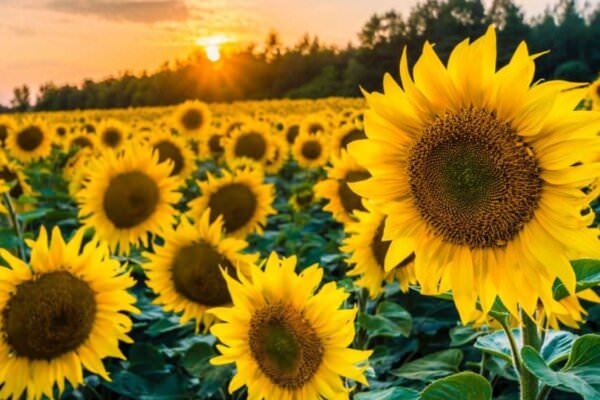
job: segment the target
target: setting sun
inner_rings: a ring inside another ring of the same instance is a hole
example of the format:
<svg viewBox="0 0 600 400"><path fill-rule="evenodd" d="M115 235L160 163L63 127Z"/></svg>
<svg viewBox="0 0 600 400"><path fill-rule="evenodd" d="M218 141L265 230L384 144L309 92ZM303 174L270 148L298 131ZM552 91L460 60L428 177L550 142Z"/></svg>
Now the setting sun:
<svg viewBox="0 0 600 400"><path fill-rule="evenodd" d="M220 50L218 45L209 45L205 47L206 57L212 62L218 62L221 57L221 55Z"/></svg>

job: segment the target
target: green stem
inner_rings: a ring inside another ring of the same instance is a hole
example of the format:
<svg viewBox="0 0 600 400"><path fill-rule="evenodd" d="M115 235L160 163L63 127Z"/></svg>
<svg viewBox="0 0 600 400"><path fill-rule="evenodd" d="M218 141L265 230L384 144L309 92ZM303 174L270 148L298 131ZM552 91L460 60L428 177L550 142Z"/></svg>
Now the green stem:
<svg viewBox="0 0 600 400"><path fill-rule="evenodd" d="M521 333L523 347L527 345L532 347L539 352L541 345L541 339L536 324L526 313L521 310L521 320L522 318ZM538 381L536 377L525 368L522 368L520 374L521 400L536 400L538 393Z"/></svg>
<svg viewBox="0 0 600 400"><path fill-rule="evenodd" d="M18 248L19 256L22 260L26 262L26 254L24 244L24 237L22 229L18 219L18 216L9 193L3 193L4 202L6 206L13 229L14 229L18 239Z"/></svg>
<svg viewBox="0 0 600 400"><path fill-rule="evenodd" d="M552 388L551 386L546 385L544 386L543 386L538 395L536 399L537 400L546 400Z"/></svg>
<svg viewBox="0 0 600 400"><path fill-rule="evenodd" d="M522 367L522 363L520 357L520 352L515 338L510 328L507 323L505 319L496 319L501 325L508 339L512 354L514 367L518 375L521 375Z"/></svg>

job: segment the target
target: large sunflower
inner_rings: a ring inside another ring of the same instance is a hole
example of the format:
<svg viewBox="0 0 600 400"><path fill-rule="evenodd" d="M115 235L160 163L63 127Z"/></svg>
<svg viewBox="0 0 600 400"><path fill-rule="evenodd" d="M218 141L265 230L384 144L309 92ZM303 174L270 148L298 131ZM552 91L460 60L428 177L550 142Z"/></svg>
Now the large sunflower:
<svg viewBox="0 0 600 400"><path fill-rule="evenodd" d="M7 148L11 155L20 161L24 162L28 162L46 157L51 153L52 137L51 130L48 129L44 121L38 118L27 118L20 122L18 127L7 138Z"/></svg>
<svg viewBox="0 0 600 400"><path fill-rule="evenodd" d="M158 295L154 302L162 305L165 311L182 312L181 323L194 319L197 331L201 322L207 329L212 323L215 317L205 312L209 308L231 304L231 298L221 271L223 267L229 275L237 277L239 273L248 275L250 266L256 261L256 256L240 253L247 248L247 243L243 240L223 236L223 224L221 216L210 224L210 210L206 210L195 224L190 224L185 217L176 229L167 231L164 246L154 248L154 253L144 254L149 261L144 265L148 278L147 285Z"/></svg>
<svg viewBox="0 0 600 400"><path fill-rule="evenodd" d="M118 262L109 258L105 247L88 244L80 251L84 231L80 229L68 243L64 242L59 229L55 226L49 245L46 230L42 226L38 239L27 241L32 250L30 266L4 249L0 249L0 254L11 268L0 268L0 365L0 398L19 399L26 390L26 399L54 398L55 384L60 394L64 389L67 380L73 388L83 384L83 368L106 379L110 380L101 360L107 357L125 358L119 348L119 342L132 342L126 333L132 328L132 320L123 312L138 312L134 305L135 299L126 289L134 285L134 280L121 269Z"/></svg>
<svg viewBox="0 0 600 400"><path fill-rule="evenodd" d="M211 312L224 323L214 324L210 331L223 343L217 346L221 354L210 361L217 365L235 363L238 371L228 386L231 394L246 384L249 399L299 399L348 398L349 389L344 383L343 376L366 385L364 374L366 363L371 351L361 351L348 348L355 335L354 322L357 309L340 309L348 294L333 282L327 283L317 292L324 271L315 264L299 274L294 273L296 257L280 259L273 252L267 261L264 271L253 265L251 281L240 275L240 282L226 275L227 284L233 300L233 308L215 308Z"/></svg>
<svg viewBox="0 0 600 400"><path fill-rule="evenodd" d="M174 120L175 126L180 132L182 134L188 137L201 137L203 132L209 129L211 121L211 111L205 103L198 101L187 101L176 108L174 115Z"/></svg>
<svg viewBox="0 0 600 400"><path fill-rule="evenodd" d="M398 239L392 242L383 240L383 235L385 219L385 215L376 209L372 204L365 202L368 211L355 211L358 221L345 225L346 236L341 251L352 254L346 262L354 267L347 272L348 276L358 276L356 284L367 289L373 299L383 291L383 283L397 279L402 290L406 292L411 284L415 283L413 243L411 239Z"/></svg>
<svg viewBox="0 0 600 400"><path fill-rule="evenodd" d="M264 165L266 161L272 158L275 148L272 142L268 125L264 124L254 123L245 125L240 129L234 130L229 138L225 141L225 153L227 161L230 162L237 158L249 158L259 163Z"/></svg>
<svg viewBox="0 0 600 400"><path fill-rule="evenodd" d="M349 144L350 153L371 172L373 178L350 185L358 194L378 201L387 217L383 239L413 238L415 245L415 271L423 294L437 294L451 289L463 323L471 320L476 313L476 302L486 314L497 297L517 317L519 306L531 316L540 303L550 312L563 308L552 298L552 286L559 278L572 294L575 289L575 274L568 260L583 257L600 258L598 229L588 229L594 217L589 210L591 195L581 189L595 183L600 174L600 164L588 162L597 155L600 137L596 136L600 113L573 110L588 89L565 81L533 82L536 55L530 54L525 43L520 44L508 65L496 72L496 34L491 26L485 35L472 43L466 39L452 51L447 66L442 65L431 44L426 43L413 71L414 81L409 72L405 50L400 65L402 88L387 74L384 79L384 94L366 94L370 108L365 115L366 139Z"/></svg>
<svg viewBox="0 0 600 400"><path fill-rule="evenodd" d="M268 215L276 213L272 206L274 199L274 185L263 183L263 176L261 172L244 169L232 173L222 170L222 177L217 178L209 173L206 181L198 182L202 195L189 203L191 215L195 218L199 218L205 210L210 208L210 222L215 221L219 215L223 215L223 222L225 233L232 236L244 238L248 233L261 232Z"/></svg>
<svg viewBox="0 0 600 400"><path fill-rule="evenodd" d="M315 196L329 200L328 204L324 208L325 210L331 212L336 220L343 223L347 223L355 221L355 216L352 214L357 210L365 210L360 196L350 189L349 183L361 181L371 177L370 173L345 152L342 152L341 157L332 159L332 166L327 168L327 179L318 183L314 188Z"/></svg>
<svg viewBox="0 0 600 400"><path fill-rule="evenodd" d="M107 152L101 157L90 160L87 176L88 181L77 197L80 204L79 215L86 227L94 228L98 239L107 243L113 251L118 248L120 254L127 254L132 244L141 243L147 247L150 234L160 232L174 222L176 212L172 205L179 200L181 194L176 191L181 182L178 178L170 176L172 165L168 163L158 163L158 155L136 146L129 146L122 154Z"/></svg>
<svg viewBox="0 0 600 400"><path fill-rule="evenodd" d="M328 137L321 133L315 134L299 134L292 147L292 154L300 166L306 168L316 168L320 167L327 162L329 155Z"/></svg>
<svg viewBox="0 0 600 400"><path fill-rule="evenodd" d="M163 133L151 137L150 144L152 151L158 153L158 159L160 163L168 161L172 164L171 176L178 176L184 181L193 173L195 166L195 158L193 152L187 145L185 140L167 133Z"/></svg>

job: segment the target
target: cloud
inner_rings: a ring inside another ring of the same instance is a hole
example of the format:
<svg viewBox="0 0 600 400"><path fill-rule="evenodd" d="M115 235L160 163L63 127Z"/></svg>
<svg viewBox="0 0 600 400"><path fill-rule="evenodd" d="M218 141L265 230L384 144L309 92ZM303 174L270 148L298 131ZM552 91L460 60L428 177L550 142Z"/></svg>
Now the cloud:
<svg viewBox="0 0 600 400"><path fill-rule="evenodd" d="M52 0L46 6L53 10L75 14L83 14L94 15L109 19L130 21L144 23L152 23L166 21L183 21L188 19L189 15L189 11L184 0Z"/></svg>

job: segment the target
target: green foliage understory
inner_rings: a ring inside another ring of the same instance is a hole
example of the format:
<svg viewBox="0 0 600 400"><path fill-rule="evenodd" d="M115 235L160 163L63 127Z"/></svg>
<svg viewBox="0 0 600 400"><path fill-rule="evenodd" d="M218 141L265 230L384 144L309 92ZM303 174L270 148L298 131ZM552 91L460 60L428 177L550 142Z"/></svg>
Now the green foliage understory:
<svg viewBox="0 0 600 400"><path fill-rule="evenodd" d="M403 295L396 284L387 285L384 295L373 302L343 274L347 267L338 248L343 235L342 227L316 202L303 211L294 212L287 199L296 191L311 185L323 171L300 170L294 161L288 162L277 178L271 178L277 189L276 207L278 214L271 217L263 235L250 237L250 251L259 251L264 257L273 250L282 255L297 255L300 269L318 262L326 271L325 280L334 280L353 294L348 302L361 304L354 347L374 349L368 372L370 387L356 387L353 395L355 400L486 400L490 399L509 400L518 398L518 375L514 368L510 342L504 331L476 330L469 326L461 326L453 303L444 299L421 296L415 290ZM243 389L231 395L227 394L227 385L233 374L233 367L210 366L208 360L215 355L215 338L208 334L195 335L193 324L180 325L177 315L165 313L158 306L151 304L152 294L143 284L144 274L140 266L140 256L135 253L126 260L139 283L134 290L142 314L134 315L133 345L124 345L123 351L128 357L127 361L108 360L107 365L112 383L89 374L83 389L66 391L62 399L126 399L149 400L188 399L241 399L247 397ZM600 322L600 305L584 304L589 313L587 323L577 332L548 330L543 333L543 343L539 351L518 345L521 341L519 329L512 329L522 365L539 379L541 392L537 399L600 399L600 336L596 335ZM66 193L66 185L57 169L61 162L56 153L46 161L29 165L28 175L35 190L39 193L36 210L18 215L28 238L36 235L42 223L49 228L58 224L67 238L77 226L77 209ZM600 284L600 261L581 260L574 263L580 291ZM10 229L0 231L0 246L10 248L18 247L18 239ZM216 169L213 163L202 163L196 178ZM188 198L197 194L197 188L192 184L184 196ZM555 297L565 296L564 289L557 284ZM34 201L22 197L21 202Z"/></svg>
<svg viewBox="0 0 600 400"><path fill-rule="evenodd" d="M80 86L70 85L58 87L50 82L41 86L39 98L33 108L37 110L53 110L115 108L170 105L197 98L207 101L224 101L289 97L294 98L314 98L332 96L360 96L359 84L367 90L378 90L381 86L381 78L385 72L395 73L399 56L404 46L408 46L410 62L414 62L426 39L436 44L436 50L442 59L446 60L451 49L466 36L473 38L481 35L490 23L497 25L500 57L498 61L502 66L521 40L526 40L533 52L551 50L548 54L538 60L536 68L537 78L556 78L583 82L593 80L600 67L600 7L573 0L559 0L541 16L528 20L514 0L494 0L486 10L483 0L424 0L405 16L393 11L373 16L367 21L359 34L359 46L338 49L322 44L317 37L304 36L295 46L285 47L275 32L271 33L263 46L252 45L247 48L224 54L221 62L213 65L201 51L170 66L167 62L160 71L138 75L130 72L98 82L87 80ZM15 110L26 110L31 102L29 87L17 87L14 93L13 106Z"/></svg>

